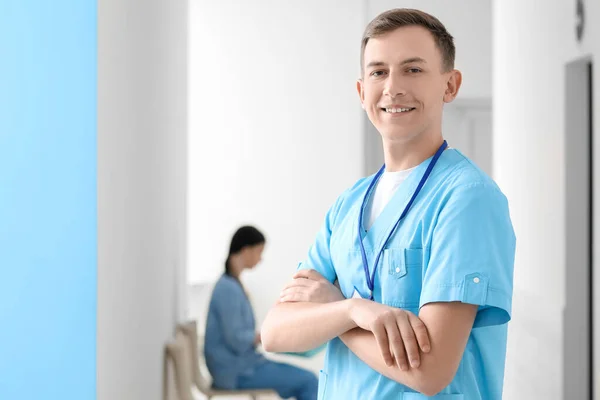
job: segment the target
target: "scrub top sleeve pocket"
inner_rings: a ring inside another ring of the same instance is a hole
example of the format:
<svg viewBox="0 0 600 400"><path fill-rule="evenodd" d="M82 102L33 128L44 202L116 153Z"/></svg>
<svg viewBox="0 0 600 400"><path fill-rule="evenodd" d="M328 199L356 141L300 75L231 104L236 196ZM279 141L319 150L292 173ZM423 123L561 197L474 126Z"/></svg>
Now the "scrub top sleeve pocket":
<svg viewBox="0 0 600 400"><path fill-rule="evenodd" d="M437 302L459 302L478 305L479 307L474 324L474 328L495 325L500 325L508 322L511 318L511 300L509 296L501 290L490 287L488 278L478 273L466 274L463 281L456 284L431 284L425 283L421 295L419 307L422 307L427 304Z"/></svg>

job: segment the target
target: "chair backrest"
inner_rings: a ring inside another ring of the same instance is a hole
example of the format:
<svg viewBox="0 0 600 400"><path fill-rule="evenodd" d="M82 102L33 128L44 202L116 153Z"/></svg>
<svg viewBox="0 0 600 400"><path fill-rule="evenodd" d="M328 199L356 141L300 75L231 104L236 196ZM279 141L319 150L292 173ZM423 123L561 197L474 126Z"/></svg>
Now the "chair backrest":
<svg viewBox="0 0 600 400"><path fill-rule="evenodd" d="M165 348L166 355L165 362L169 359L172 360L174 368L174 379L176 390L179 400L194 400L192 392L192 372L190 368L190 351L187 336L181 332L177 332L174 340L168 343Z"/></svg>
<svg viewBox="0 0 600 400"><path fill-rule="evenodd" d="M204 362L203 343L197 332L197 325L196 321L188 321L188 322L177 325L177 331L183 333L187 338L191 364L190 368L192 372L192 378L193 382L202 393L207 394L211 389L211 384L212 380L209 376Z"/></svg>

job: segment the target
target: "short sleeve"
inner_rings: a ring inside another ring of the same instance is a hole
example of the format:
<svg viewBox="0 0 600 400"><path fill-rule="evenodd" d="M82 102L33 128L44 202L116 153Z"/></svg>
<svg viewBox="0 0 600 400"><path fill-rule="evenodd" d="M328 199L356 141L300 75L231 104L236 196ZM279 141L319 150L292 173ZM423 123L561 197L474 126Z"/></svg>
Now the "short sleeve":
<svg viewBox="0 0 600 400"><path fill-rule="evenodd" d="M337 278L333 265L330 252L330 242L335 223L336 218L344 197L343 193L330 208L327 213L314 242L309 249L306 259L298 264L297 270L303 270L312 269L318 272L330 282L334 283Z"/></svg>
<svg viewBox="0 0 600 400"><path fill-rule="evenodd" d="M516 241L509 213L507 200L497 187L481 183L457 188L453 190L439 214L433 232L429 248L430 256L423 277L420 306L434 302L449 302L456 301L477 305L479 309L475 321L474 328L495 325L500 325L509 321L511 316L515 246Z"/></svg>

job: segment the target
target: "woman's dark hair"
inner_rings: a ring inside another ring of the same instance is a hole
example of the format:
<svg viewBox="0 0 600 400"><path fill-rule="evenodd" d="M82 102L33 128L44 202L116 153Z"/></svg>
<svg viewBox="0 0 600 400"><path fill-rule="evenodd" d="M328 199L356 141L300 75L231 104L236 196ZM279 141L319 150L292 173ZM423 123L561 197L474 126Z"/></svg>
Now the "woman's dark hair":
<svg viewBox="0 0 600 400"><path fill-rule="evenodd" d="M239 253L243 248L263 244L266 242L264 235L256 228L251 226L241 226L235 233L232 238L228 256L225 262L225 274L231 275L230 266L230 257L235 254Z"/></svg>

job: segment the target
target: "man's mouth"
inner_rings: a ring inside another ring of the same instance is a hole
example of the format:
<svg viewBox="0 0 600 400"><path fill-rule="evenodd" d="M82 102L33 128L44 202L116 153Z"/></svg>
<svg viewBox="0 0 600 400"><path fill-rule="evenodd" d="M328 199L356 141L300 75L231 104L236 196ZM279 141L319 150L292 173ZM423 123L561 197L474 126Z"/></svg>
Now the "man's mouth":
<svg viewBox="0 0 600 400"><path fill-rule="evenodd" d="M395 107L389 108L385 107L383 108L379 108L383 111L387 113L393 113L391 114L400 113L404 113L409 112L415 109L416 108L410 107Z"/></svg>

